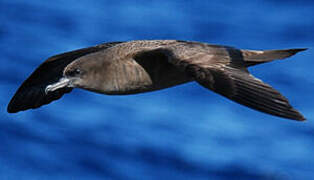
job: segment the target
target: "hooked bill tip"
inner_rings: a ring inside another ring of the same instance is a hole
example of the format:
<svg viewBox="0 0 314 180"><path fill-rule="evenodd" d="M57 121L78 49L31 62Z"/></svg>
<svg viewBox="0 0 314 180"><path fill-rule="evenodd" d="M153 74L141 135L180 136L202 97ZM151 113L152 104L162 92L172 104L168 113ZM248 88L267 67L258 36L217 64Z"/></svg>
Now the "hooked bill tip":
<svg viewBox="0 0 314 180"><path fill-rule="evenodd" d="M45 94L47 95L49 92L54 91L58 89L63 88L69 86L70 82L71 81L67 78L61 78L59 81L53 84L48 85L45 89Z"/></svg>

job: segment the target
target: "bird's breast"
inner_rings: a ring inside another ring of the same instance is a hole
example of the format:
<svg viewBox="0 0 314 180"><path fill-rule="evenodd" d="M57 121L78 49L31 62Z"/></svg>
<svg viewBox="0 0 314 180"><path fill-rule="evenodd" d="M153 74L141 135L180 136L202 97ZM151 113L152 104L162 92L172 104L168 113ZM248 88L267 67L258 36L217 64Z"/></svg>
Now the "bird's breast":
<svg viewBox="0 0 314 180"><path fill-rule="evenodd" d="M145 92L157 90L166 88L188 82L194 80L185 73L181 71L171 64L164 60L152 59L148 60L146 59L144 60L131 60L129 61L116 63L111 65L106 74L107 77L103 84L102 91L106 94L115 95L132 94Z"/></svg>

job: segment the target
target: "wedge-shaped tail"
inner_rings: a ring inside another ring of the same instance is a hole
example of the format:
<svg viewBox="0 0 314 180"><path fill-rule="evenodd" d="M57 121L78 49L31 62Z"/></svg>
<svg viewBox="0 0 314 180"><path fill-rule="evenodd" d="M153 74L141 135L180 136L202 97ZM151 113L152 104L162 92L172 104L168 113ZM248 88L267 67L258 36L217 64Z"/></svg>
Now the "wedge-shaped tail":
<svg viewBox="0 0 314 180"><path fill-rule="evenodd" d="M245 64L246 67L252 66L263 63L269 62L274 60L283 59L294 55L299 52L300 52L308 49L304 48L299 48L297 49L293 49L275 50L266 50L262 51L248 50L241 50Z"/></svg>

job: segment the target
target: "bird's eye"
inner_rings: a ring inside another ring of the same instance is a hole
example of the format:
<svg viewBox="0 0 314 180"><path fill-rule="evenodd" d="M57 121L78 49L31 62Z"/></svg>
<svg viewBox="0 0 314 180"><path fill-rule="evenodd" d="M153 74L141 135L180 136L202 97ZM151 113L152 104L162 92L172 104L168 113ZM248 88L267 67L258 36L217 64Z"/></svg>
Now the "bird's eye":
<svg viewBox="0 0 314 180"><path fill-rule="evenodd" d="M72 77L80 75L81 73L80 69L76 69L78 68L71 70L67 71L66 75Z"/></svg>

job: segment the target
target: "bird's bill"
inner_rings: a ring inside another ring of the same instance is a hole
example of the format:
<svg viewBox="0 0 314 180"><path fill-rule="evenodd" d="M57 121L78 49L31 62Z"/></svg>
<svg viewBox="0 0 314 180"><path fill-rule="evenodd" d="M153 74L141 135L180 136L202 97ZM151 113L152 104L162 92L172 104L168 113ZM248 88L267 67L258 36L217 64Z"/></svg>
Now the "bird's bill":
<svg viewBox="0 0 314 180"><path fill-rule="evenodd" d="M66 78L61 78L58 82L47 86L45 90L45 93L48 94L48 93L56 90L61 88L68 87L69 87L70 83L70 79Z"/></svg>

